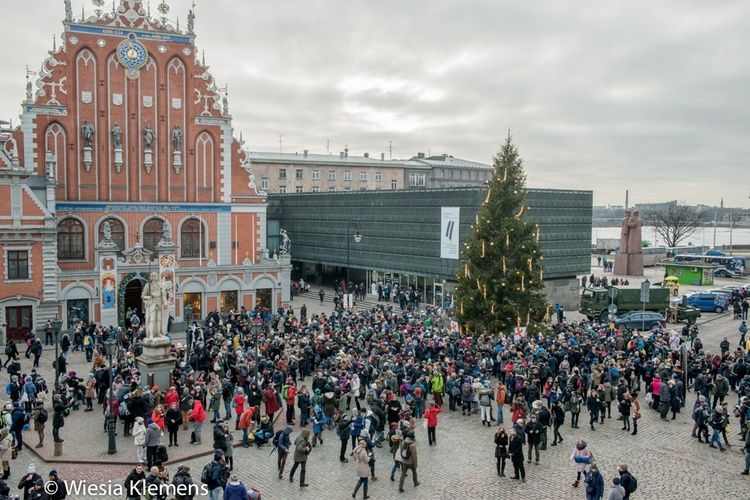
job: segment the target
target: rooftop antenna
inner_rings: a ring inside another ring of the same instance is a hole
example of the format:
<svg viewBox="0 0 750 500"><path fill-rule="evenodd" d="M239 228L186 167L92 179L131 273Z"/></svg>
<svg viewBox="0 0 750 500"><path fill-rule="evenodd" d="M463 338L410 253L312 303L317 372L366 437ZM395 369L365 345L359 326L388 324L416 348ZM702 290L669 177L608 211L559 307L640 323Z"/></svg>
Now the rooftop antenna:
<svg viewBox="0 0 750 500"><path fill-rule="evenodd" d="M85 20L85 14L84 7L82 4L81 17L81 22L84 22Z"/></svg>
<svg viewBox="0 0 750 500"><path fill-rule="evenodd" d="M206 64L205 63L205 50L203 50L202 53L202 65L204 68Z"/></svg>
<svg viewBox="0 0 750 500"><path fill-rule="evenodd" d="M57 35L53 34L53 52L57 51L56 50L56 36Z"/></svg>
<svg viewBox="0 0 750 500"><path fill-rule="evenodd" d="M283 149L282 148L283 144L282 137L283 136L279 135L279 141L278 141L280 145L280 153L283 153Z"/></svg>
<svg viewBox="0 0 750 500"><path fill-rule="evenodd" d="M113 0L112 5L112 15L115 16L116 14L116 5L114 0Z"/></svg>
<svg viewBox="0 0 750 500"><path fill-rule="evenodd" d="M148 0L147 3L147 14L150 19L150 0Z"/></svg>
<svg viewBox="0 0 750 500"><path fill-rule="evenodd" d="M330 142L328 139L326 142L326 147L327 155L330 155Z"/></svg>
<svg viewBox="0 0 750 500"><path fill-rule="evenodd" d="M392 141L389 141L389 160L392 160Z"/></svg>

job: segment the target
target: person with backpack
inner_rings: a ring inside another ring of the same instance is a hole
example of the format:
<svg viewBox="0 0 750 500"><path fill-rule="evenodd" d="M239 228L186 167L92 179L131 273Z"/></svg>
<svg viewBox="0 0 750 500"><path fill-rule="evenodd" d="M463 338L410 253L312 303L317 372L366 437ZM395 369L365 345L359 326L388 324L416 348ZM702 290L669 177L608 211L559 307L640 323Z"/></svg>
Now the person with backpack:
<svg viewBox="0 0 750 500"><path fill-rule="evenodd" d="M415 405L414 418L421 418L424 412L424 408L425 394L426 390L422 382L422 377L412 387L412 394L414 401Z"/></svg>
<svg viewBox="0 0 750 500"><path fill-rule="evenodd" d="M225 481L223 472L224 454L221 450L216 450L212 461L205 466L201 474L201 482L206 485L209 492L209 500L220 500L221 494L225 485Z"/></svg>
<svg viewBox="0 0 750 500"><path fill-rule="evenodd" d="M279 479L283 478L284 469L289 451L292 445L290 437L293 430L289 425L282 431L277 431L273 439L273 444L277 449L278 456L277 457L277 466Z"/></svg>
<svg viewBox="0 0 750 500"><path fill-rule="evenodd" d="M473 400L475 392L471 382L471 379L467 377L462 384L460 389L461 393L462 412L462 416L466 416L468 410L468 416L471 416L472 412L473 404Z"/></svg>
<svg viewBox="0 0 750 500"><path fill-rule="evenodd" d="M300 489L309 486L305 481L306 463L312 448L309 442L309 437L310 433L309 429L303 429L300 435L295 439L294 446L294 464L291 469L289 479L293 483L294 479L294 475L298 467L300 467Z"/></svg>
<svg viewBox="0 0 750 500"><path fill-rule="evenodd" d="M486 424L489 428L491 425L491 406L493 398L493 394L488 382L485 382L482 386L478 393L479 397L479 404L481 411L482 423L483 427Z"/></svg>
<svg viewBox="0 0 750 500"><path fill-rule="evenodd" d="M637 490L637 480L628 470L627 464L621 464L617 469L619 476L620 482L620 486L624 489L625 493L622 500L630 500L630 495Z"/></svg>
<svg viewBox="0 0 750 500"><path fill-rule="evenodd" d="M411 470L412 474L413 483L415 487L419 486L417 474L418 461L417 448L413 431L407 431L403 442L400 447L399 451L402 465L402 469L399 484L399 492L404 492L403 486L408 471Z"/></svg>
<svg viewBox="0 0 750 500"><path fill-rule="evenodd" d="M182 464L178 466L177 471L172 480L172 485L177 486L175 497L176 500L194 500L194 495L190 492L194 489L191 486L195 484L190 474L190 467Z"/></svg>
<svg viewBox="0 0 750 500"><path fill-rule="evenodd" d="M44 406L43 401L37 399L31 418L34 423L34 429L37 433L39 442L34 448L42 448L44 441L44 432L48 418L48 414Z"/></svg>

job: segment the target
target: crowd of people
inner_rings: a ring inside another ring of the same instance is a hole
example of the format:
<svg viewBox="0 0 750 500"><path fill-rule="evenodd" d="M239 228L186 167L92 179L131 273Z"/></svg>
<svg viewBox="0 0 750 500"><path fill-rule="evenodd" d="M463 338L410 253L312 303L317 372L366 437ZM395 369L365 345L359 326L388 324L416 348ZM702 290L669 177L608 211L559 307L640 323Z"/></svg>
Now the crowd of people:
<svg viewBox="0 0 750 500"><path fill-rule="evenodd" d="M449 312L439 308L395 310L389 303L355 312L345 310L340 302L332 313L308 316L306 309L257 310L209 314L202 326L192 323L185 343L172 346L175 362L170 388L147 385L136 363L145 331L137 325L123 331L96 326L83 332L91 347L91 372L83 377L65 369L71 343L55 361L61 374L52 398L54 441L63 441L60 432L70 411L101 411L103 432L111 420L133 439L135 467L124 484L139 499L135 485L142 480L155 485L204 484L211 500L260 494L242 484L234 470L234 445L275 449L279 479L287 475L286 460L292 460L287 479L307 488L306 463L313 449L334 434L340 441L340 462L356 462L355 498L359 491L368 499L370 481L376 481L376 448L390 450L390 477L402 492L409 472L414 486L418 486L418 425L425 427L428 447L438 443L438 418L442 411L460 412L467 418L477 415L485 426L498 426L494 439L498 476L505 478L506 461L510 458L516 480L526 481L525 464L540 463L547 447L564 443L560 430L568 418L571 428L578 429L580 413L588 414L588 426L592 431L615 420L634 437L643 411L656 411L665 425L689 404L689 392L695 392L693 438L723 450L730 445L729 418L736 417L742 440L747 440L750 383L744 342L735 347L722 343L720 353L707 353L695 329L677 333L661 329L643 333L615 330L612 325L573 321L553 323L546 334L533 337L503 335L468 337L451 330ZM17 353L9 353L11 381L6 389L11 400L1 417L4 479L12 472L3 450L22 447L23 426L29 422L38 434L38 447L44 446L46 383L32 370L26 377L20 368ZM202 444L205 424L211 424L214 457L197 478L183 465L171 476L165 464L166 449L186 443ZM597 444L580 439L571 446L575 489L583 482L586 498L599 499L606 493L602 474L592 456ZM609 486L609 498L630 498L638 483L623 463ZM110 336L119 342L112 383L101 345ZM259 323L262 332L257 338L252 335L252 324ZM108 400L110 384L114 393L112 413ZM299 423L302 431L294 438L292 425ZM687 346L687 366L679 348ZM169 444L161 441L165 430ZM728 401L733 390L737 401Z"/></svg>

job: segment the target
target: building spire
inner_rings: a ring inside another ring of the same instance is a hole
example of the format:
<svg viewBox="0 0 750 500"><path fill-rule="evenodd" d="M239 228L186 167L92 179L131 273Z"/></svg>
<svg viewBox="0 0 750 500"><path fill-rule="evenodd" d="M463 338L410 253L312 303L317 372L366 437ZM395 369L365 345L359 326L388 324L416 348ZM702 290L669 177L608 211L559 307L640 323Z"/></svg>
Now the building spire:
<svg viewBox="0 0 750 500"><path fill-rule="evenodd" d="M72 21L72 15L73 17L71 0L64 0L65 8L65 21Z"/></svg>

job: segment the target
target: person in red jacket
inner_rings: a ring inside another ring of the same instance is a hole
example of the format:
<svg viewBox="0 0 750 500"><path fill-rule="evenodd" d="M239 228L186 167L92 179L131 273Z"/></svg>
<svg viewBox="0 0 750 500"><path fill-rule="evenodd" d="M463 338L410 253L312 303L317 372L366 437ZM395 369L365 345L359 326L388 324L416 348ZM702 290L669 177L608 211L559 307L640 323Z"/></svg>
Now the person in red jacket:
<svg viewBox="0 0 750 500"><path fill-rule="evenodd" d="M436 443L436 427L438 422L438 418L437 416L442 410L441 406L436 406L435 402L430 402L429 408L425 411L423 416L427 421L428 441L430 446Z"/></svg>
<svg viewBox="0 0 750 500"><path fill-rule="evenodd" d="M243 434L242 441L243 445L247 447L251 446L249 439L249 431L253 424L254 417L257 412L259 412L259 406L249 406L242 414L240 418L238 426L242 430Z"/></svg>
<svg viewBox="0 0 750 500"><path fill-rule="evenodd" d="M200 401L198 400L191 399L190 402L192 409L189 414L189 420L193 420L195 423L194 431L193 432L194 436L191 436L191 444L199 445L202 444L201 437L201 432L203 423L206 419L206 415L203 407Z"/></svg>
<svg viewBox="0 0 750 500"><path fill-rule="evenodd" d="M172 402L179 404L179 395L174 386L169 388L169 389L165 396L165 407L170 409Z"/></svg>

